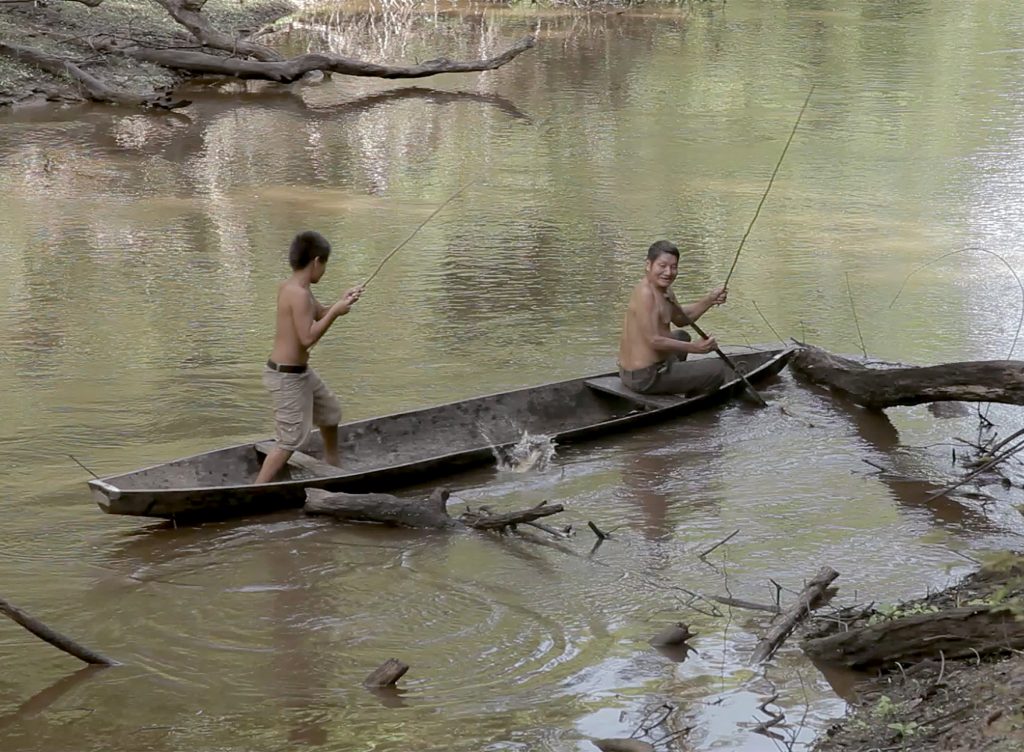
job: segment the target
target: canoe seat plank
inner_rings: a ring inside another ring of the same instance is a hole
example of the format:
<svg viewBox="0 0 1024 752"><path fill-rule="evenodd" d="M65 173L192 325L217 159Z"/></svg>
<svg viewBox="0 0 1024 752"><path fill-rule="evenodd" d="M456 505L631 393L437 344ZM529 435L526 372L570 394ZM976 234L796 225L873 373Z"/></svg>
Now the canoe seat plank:
<svg viewBox="0 0 1024 752"><path fill-rule="evenodd" d="M587 387L596 391L617 396L630 401L647 409L659 409L674 406L686 400L683 395L647 395L636 392L626 387L618 376L613 375L589 379L584 382Z"/></svg>
<svg viewBox="0 0 1024 752"><path fill-rule="evenodd" d="M341 472L339 468L300 451L294 451L289 459L287 464L304 470L316 476L332 476L337 475ZM262 441L253 445L256 451L264 456L277 446L274 441Z"/></svg>

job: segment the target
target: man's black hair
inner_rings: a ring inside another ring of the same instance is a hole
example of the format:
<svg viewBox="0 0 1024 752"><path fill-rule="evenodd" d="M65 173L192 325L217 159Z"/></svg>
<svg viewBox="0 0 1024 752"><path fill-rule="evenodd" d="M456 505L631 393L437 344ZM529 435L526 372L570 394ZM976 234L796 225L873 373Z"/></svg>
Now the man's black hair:
<svg viewBox="0 0 1024 752"><path fill-rule="evenodd" d="M647 254L647 260L654 263L661 255L666 254L672 255L678 260L680 255L677 246L666 240L658 240L649 247Z"/></svg>
<svg viewBox="0 0 1024 752"><path fill-rule="evenodd" d="M290 266L296 271L306 268L314 259L319 258L325 263L330 256L331 245L320 233L313 231L304 231L295 236L290 246L289 255Z"/></svg>

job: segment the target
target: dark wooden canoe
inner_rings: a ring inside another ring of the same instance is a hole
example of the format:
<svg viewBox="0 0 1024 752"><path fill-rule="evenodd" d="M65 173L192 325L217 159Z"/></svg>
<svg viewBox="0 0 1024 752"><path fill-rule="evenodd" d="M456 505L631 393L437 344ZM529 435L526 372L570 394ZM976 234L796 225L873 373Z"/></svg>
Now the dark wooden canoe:
<svg viewBox="0 0 1024 752"><path fill-rule="evenodd" d="M389 490L494 461L494 450L511 448L527 430L532 435L545 434L563 445L676 417L726 401L745 390L740 379L731 380L714 392L690 398L640 395L624 388L616 374L606 373L460 401L433 407L339 425L339 447L344 467L336 468L321 461L322 444L316 431L302 452L296 452L277 482L257 485L253 483L266 451L274 445L272 440L244 443L121 474L88 481L100 509L108 513L166 518L183 517L227 517L304 504L306 487L355 492ZM754 384L780 372L795 348L730 353L732 358Z"/></svg>

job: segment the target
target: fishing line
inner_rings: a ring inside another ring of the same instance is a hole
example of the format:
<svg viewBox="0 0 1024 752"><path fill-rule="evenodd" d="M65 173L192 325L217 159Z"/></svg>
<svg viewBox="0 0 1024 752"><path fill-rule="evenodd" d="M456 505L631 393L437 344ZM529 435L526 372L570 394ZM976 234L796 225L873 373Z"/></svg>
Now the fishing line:
<svg viewBox="0 0 1024 752"><path fill-rule="evenodd" d="M374 279L388 261L418 233L428 222L471 185L476 182L479 178L474 178L460 188L439 206L399 244L389 253L388 253L361 287L365 288Z"/></svg>
<svg viewBox="0 0 1024 752"><path fill-rule="evenodd" d="M1010 360L1016 347L1024 322L1024 284L1010 263L1001 255L988 249L977 246L968 246L960 249L948 252L921 264L907 275L888 307L891 310L905 288L909 280L913 275L927 267L951 256L974 251L979 251L993 256L1003 263L1013 276L1021 292L1021 310L1016 331L1006 358ZM979 417L987 422L987 416L992 403L988 403L984 416L979 410Z"/></svg>
<svg viewBox="0 0 1024 752"><path fill-rule="evenodd" d="M756 221L768 195L794 136L816 85L812 85L806 97L800 112L764 192L746 231L740 241L737 251L724 283L722 287L727 287L736 266L745 243Z"/></svg>

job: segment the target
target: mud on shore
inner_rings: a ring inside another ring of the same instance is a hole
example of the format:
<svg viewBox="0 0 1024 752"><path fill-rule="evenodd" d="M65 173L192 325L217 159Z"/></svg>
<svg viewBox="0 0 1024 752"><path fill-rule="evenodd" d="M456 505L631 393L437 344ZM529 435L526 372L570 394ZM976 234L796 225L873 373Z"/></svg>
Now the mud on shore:
<svg viewBox="0 0 1024 752"><path fill-rule="evenodd" d="M959 750L994 752L1018 752L1024 749L1024 652L1009 648L991 656L975 656L954 660L940 656L911 665L902 665L857 685L853 707L847 717L821 735L813 748L814 752L875 752ZM1024 555L1006 553L993 556L976 572L951 588L891 608L873 609L861 617L863 623L913 614L924 614L971 604L1002 604L1016 611L1018 619L1024 618ZM812 626L817 637L837 628L819 619ZM845 628L856 628L857 623L848 623Z"/></svg>

